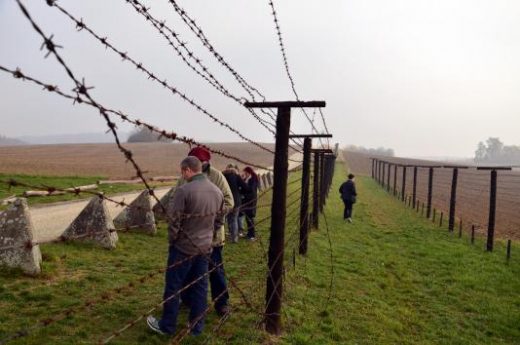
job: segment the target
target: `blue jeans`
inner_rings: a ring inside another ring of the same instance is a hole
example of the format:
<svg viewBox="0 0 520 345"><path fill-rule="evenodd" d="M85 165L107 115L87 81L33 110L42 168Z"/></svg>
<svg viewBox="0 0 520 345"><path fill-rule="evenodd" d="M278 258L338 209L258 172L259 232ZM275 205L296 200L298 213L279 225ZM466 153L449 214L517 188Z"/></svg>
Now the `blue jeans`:
<svg viewBox="0 0 520 345"><path fill-rule="evenodd" d="M188 284L207 273L208 269L208 262L206 256L198 255L173 268L167 270L165 276L165 281L164 300L169 299L163 306L163 314L159 324L161 330L166 333L171 334L175 334L178 313L179 309L179 294L172 298L170 297L178 293L178 291ZM207 310L207 291L208 285L206 275L190 287L190 311L189 318L190 322L200 318L196 325L192 328L191 333L195 335L200 334L203 330L205 318L200 316ZM170 246L167 264L167 268L189 256L181 252L173 246ZM188 275L191 279L187 280Z"/></svg>
<svg viewBox="0 0 520 345"><path fill-rule="evenodd" d="M239 225L238 224L238 209L234 209L234 210L230 212L227 216L227 222L230 234L232 241L235 241L238 237L238 229Z"/></svg>
<svg viewBox="0 0 520 345"><path fill-rule="evenodd" d="M224 267L222 266L210 273L209 278L211 289L212 300L214 300L218 297L220 298L213 303L217 311L228 305L229 297L228 292L224 292L227 288L227 283L225 277ZM209 271L223 262L222 252L223 246L218 247L214 247L210 256ZM191 287L182 293L182 300L184 304L191 306L191 301L193 300ZM186 283L193 280L191 273L184 279ZM218 296L222 294L222 296Z"/></svg>

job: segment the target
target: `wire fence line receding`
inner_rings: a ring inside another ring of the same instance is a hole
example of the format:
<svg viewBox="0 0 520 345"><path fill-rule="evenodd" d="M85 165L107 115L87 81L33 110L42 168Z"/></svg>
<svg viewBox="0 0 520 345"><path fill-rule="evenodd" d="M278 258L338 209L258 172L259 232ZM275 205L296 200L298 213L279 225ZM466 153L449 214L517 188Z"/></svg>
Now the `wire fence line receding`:
<svg viewBox="0 0 520 345"><path fill-rule="evenodd" d="M22 0L15 0L24 16L38 35L43 40L42 49L45 49L45 57L52 56L57 61L74 85L73 93L67 93L60 90L58 86L42 82L25 74L19 69L10 69L0 65L0 70L10 74L17 79L29 81L41 87L45 90L54 93L70 100L75 104L86 104L96 109L113 137L116 145L122 155L133 168L137 178L141 181L151 197L160 205L168 221L172 221L171 215L166 212L166 207L155 193L153 188L145 177L143 170L136 160L131 150L123 145L119 135L116 123L111 119L116 117L123 121L148 129L165 137L180 141L189 145L201 143L186 137L179 137L176 133L162 130L152 125L133 118L125 113L111 109L98 102L92 95L90 91L94 87L87 85L84 78L79 78L57 49L63 48L54 41L54 36L46 34L29 12ZM166 81L161 79L135 59L131 57L125 52L115 47L108 39L97 34L82 20L74 16L53 0L48 0L47 4L57 9L75 24L78 31L86 31L106 48L121 57L123 62L128 62L134 65L137 71L142 72L159 85L168 89L171 93L179 96L215 122L237 134L242 139L254 145L263 150L275 154L273 151L259 143L247 138L243 134L204 109L183 93ZM133 319L101 340L101 343L108 343L132 327L147 314L153 311L188 288L198 280L203 279L202 276L182 287L180 291L157 304L146 312ZM235 278L225 274L232 289L236 290L242 302L250 311L257 312L250 300L236 282ZM63 319L73 314L75 310L67 309L55 317L44 320L37 325L43 327ZM290 201L292 208L288 207L290 217L295 216L290 222L298 226L297 217L298 205L295 199ZM255 167L264 168L223 152L209 149L213 152ZM204 76L225 94L227 92L225 88L205 72L200 74ZM152 271L138 281L143 282L156 276L156 275L174 267L168 267L163 271ZM208 253L197 247L189 235L181 231L181 235L186 237L200 250L200 254L211 260ZM30 334L27 330L22 330L6 341ZM23 184L14 180L0 181L10 186L19 186ZM99 193L94 192L90 193L112 203L116 201ZM38 186L50 192L61 189L53 186ZM287 195L289 199L301 192L300 188ZM85 192L78 189L66 190L76 195ZM160 21L152 20L159 28L165 27ZM84 306L90 306L100 302L95 299ZM148 10L144 7L137 7L142 13L146 14ZM173 342L180 342L185 334L184 332ZM116 202L121 206L131 206L123 202ZM30 246L47 243L31 242ZM124 287L116 288L115 293L120 292ZM296 230L290 235L289 240L296 234ZM132 4L141 4L136 0L132 0ZM190 52L183 51L191 59ZM331 179L330 171L326 178ZM260 317L267 313L259 312ZM329 192L321 189L322 194ZM213 271L220 266L214 265ZM148 20L152 21L151 17L145 16ZM296 183L301 180L296 180L289 183ZM113 230L131 230L126 228ZM183 54L185 63L188 59ZM281 280L273 284L281 284ZM267 126L265 121L259 121ZM212 272L208 271L205 276ZM170 34L175 35L172 30Z"/></svg>
<svg viewBox="0 0 520 345"><path fill-rule="evenodd" d="M520 172L510 167L483 167L391 157L375 157L353 152L345 152L346 160L355 172L369 174L389 192L435 222L448 227L451 232L458 228L467 233L474 231L476 236L486 237L486 250L492 250L495 237L501 239L520 239L520 214L516 211L520 204Z"/></svg>

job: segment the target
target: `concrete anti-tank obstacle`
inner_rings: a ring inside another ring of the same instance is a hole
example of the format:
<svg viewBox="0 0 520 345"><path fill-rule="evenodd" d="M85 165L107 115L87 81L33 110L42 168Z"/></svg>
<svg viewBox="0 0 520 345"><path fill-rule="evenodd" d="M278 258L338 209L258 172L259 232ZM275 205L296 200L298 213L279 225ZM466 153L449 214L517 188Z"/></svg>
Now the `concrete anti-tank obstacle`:
<svg viewBox="0 0 520 345"><path fill-rule="evenodd" d="M87 205L69 226L62 235L61 238L65 240L76 241L89 241L97 243L104 248L110 249L114 249L118 240L118 236L116 231L105 201L99 197L93 197Z"/></svg>
<svg viewBox="0 0 520 345"><path fill-rule="evenodd" d="M153 212L156 220L166 220L166 216L161 205L165 206L163 207L168 207L169 203L169 202L175 191L175 187L170 188L167 193L160 199L160 203L156 203L153 207Z"/></svg>
<svg viewBox="0 0 520 345"><path fill-rule="evenodd" d="M38 244L33 244L34 232L26 199L21 198L17 198L10 204L6 210L0 213L0 265L9 267L22 269L26 274L33 275L38 275L41 271L42 255Z"/></svg>
<svg viewBox="0 0 520 345"><path fill-rule="evenodd" d="M144 190L141 194L124 209L114 220L114 224L117 229L134 229L138 231L140 230L146 233L153 235L157 232L154 213L152 209L152 201L148 190Z"/></svg>

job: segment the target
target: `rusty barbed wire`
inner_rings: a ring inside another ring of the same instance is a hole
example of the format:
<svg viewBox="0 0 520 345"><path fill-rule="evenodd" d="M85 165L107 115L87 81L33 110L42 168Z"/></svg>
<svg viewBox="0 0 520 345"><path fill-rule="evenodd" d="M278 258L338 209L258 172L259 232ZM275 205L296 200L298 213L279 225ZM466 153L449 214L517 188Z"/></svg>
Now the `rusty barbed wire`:
<svg viewBox="0 0 520 345"><path fill-rule="evenodd" d="M119 201L107 196L102 192L83 190L79 188L75 188L71 189L52 186L36 185L26 183L18 181L14 179L10 179L8 180L0 180L0 183L8 186L9 188L14 187L23 187L37 189L51 193L57 191L78 196L81 194L88 194L101 199L117 205L117 206L126 207L131 209L142 210L146 210L146 208L131 205L131 203L128 203L123 200ZM184 219L204 217L219 215L224 211L220 211L215 213L176 213L176 216L182 217Z"/></svg>
<svg viewBox="0 0 520 345"><path fill-rule="evenodd" d="M23 14L30 23L33 28L44 40L44 45L52 55L54 55L58 62L65 70L70 79L77 85L74 91L79 95L83 95L99 109L101 115L105 120L110 131L114 137L117 146L125 157L131 162L136 172L138 178L142 180L146 188L159 204L164 213L170 218L165 207L157 197L147 182L139 166L133 157L132 152L124 147L122 145L119 139L115 124L111 121L109 116L105 109L97 103L90 95L88 90L92 87L86 87L84 79L80 83L71 70L56 50L56 46L52 40L53 36L47 37L33 19L26 8L22 3L21 0L15 0L19 6ZM251 306L242 290L237 286L235 281L224 273L230 283L239 291L240 295L248 306ZM191 237L183 232L184 236L189 240L192 245L200 251L202 255L208 257L209 261L213 262L210 256L197 246Z"/></svg>
<svg viewBox="0 0 520 345"><path fill-rule="evenodd" d="M40 329L46 327L63 320L81 311L92 307L98 304L112 300L117 296L136 288L139 284L143 284L161 274L165 273L166 271L174 268L193 258L195 256L189 256L167 267L158 269L129 282L126 284L106 291L100 296L86 300L75 307L68 307L59 312L53 314L53 316L42 319L36 322L36 324L28 328L21 329L0 341L0 345L4 345L11 341L27 336Z"/></svg>
<svg viewBox="0 0 520 345"><path fill-rule="evenodd" d="M161 80L142 63L138 62L127 53L117 48L109 42L108 37L102 37L93 31L82 19L78 19L56 3L56 0L48 0L47 4L52 7L56 8L77 25L78 31L84 30L93 37L106 48L120 56L122 60L128 62L136 67L136 69L146 74L148 78L168 89L172 94L177 95L192 106L218 124L234 133L244 140L267 152L274 154L274 151L255 141L245 136L239 131L227 123L221 120L178 89L170 84L166 79ZM45 45L50 42L52 50L47 47L50 52L56 55L55 45L52 40L52 37L47 37L40 31L45 40ZM77 91L88 91L89 88L82 84L76 78L75 82L78 84ZM79 92L78 93L90 98L89 93Z"/></svg>
<svg viewBox="0 0 520 345"><path fill-rule="evenodd" d="M223 151L215 149L194 139L179 135L177 132L162 130L147 122L137 119L121 111L103 107L103 110L118 117L121 121L129 123L139 127L144 127L153 132L159 135L159 138L166 138L183 143L191 147L194 145L203 147L212 153L238 162L242 164L249 165L263 170L272 171L270 168L247 161L233 155L228 154ZM14 78L31 82L35 84L43 87L43 90L51 92L73 101L74 103L85 104L98 109L98 107L93 103L83 98L79 95L74 95L68 94L60 90L58 86L48 83L43 82L22 72L20 68L16 68L15 70L0 65L0 71L1 71L11 74Z"/></svg>
<svg viewBox="0 0 520 345"><path fill-rule="evenodd" d="M300 101L299 95L298 95L293 77L290 71L286 50L283 40L282 34L278 19L276 10L274 6L273 0L269 0L269 5L271 9L279 44L285 70L291 85L291 88L295 97L297 101ZM314 123L304 108L300 108L311 125L312 129L315 133L319 133L319 132ZM321 138L318 139L323 147L323 144Z"/></svg>
<svg viewBox="0 0 520 345"><path fill-rule="evenodd" d="M210 72L208 67L202 63L202 60L196 56L194 52L189 50L186 43L181 41L178 34L165 23L165 21L161 21L152 16L148 8L143 4L137 0L123 0L134 8L137 13L144 17L146 21L150 22L153 27L166 39L168 43L177 53L182 60L198 75L204 79L215 88L224 95L242 106L243 106L243 98L234 95L219 82L214 75ZM276 125L259 117L252 108L246 108L251 115L265 128L272 134L275 135L275 131L273 129ZM202 70L202 72L200 71L188 61L188 58L194 61ZM176 41L176 45L170 37L170 35ZM165 31L169 32L169 36ZM185 52L183 53L180 48Z"/></svg>
<svg viewBox="0 0 520 345"><path fill-rule="evenodd" d="M119 336L124 332L135 325L135 324L154 311L158 308L162 306L169 301L173 299L178 297L180 294L188 289L196 283L210 274L210 273L223 266L223 263L215 266L199 277L195 279L180 289L170 296L164 299L159 303L155 305L144 313L140 315L136 318L132 320L127 323L122 327L111 334L111 335L104 339L100 340L99 344L108 344L110 341Z"/></svg>
<svg viewBox="0 0 520 345"><path fill-rule="evenodd" d="M197 24L195 20L189 16L187 12L177 4L175 0L168 0L182 20L201 42L223 67L229 71L254 101L256 100L254 93L256 93L264 102L267 98L258 90L245 81L245 79L237 72L231 66L218 52L208 39L201 27ZM271 108L267 110L262 108L259 110L264 114L270 117L272 121L276 121L276 116ZM303 147L303 142L291 138L291 141L300 147ZM291 129L291 133L295 133Z"/></svg>

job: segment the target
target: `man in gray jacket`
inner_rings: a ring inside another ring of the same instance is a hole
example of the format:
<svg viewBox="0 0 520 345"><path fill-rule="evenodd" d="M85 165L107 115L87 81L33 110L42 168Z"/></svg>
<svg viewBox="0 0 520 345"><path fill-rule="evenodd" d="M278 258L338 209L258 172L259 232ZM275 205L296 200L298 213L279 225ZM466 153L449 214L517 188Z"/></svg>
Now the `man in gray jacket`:
<svg viewBox="0 0 520 345"><path fill-rule="evenodd" d="M160 321L151 315L147 319L147 324L153 330L162 334L175 334L179 306L179 293L189 285L190 292L188 304L191 308L189 317L192 334L196 335L201 333L204 326L204 313L207 308L208 272L208 259L212 250L212 243L215 231L219 230L224 221L224 198L222 193L202 172L202 164L198 158L190 156L184 159L181 164L181 174L187 183L177 188L168 206L168 217L169 221L168 232L170 246L165 281L163 314ZM190 281L186 281L186 277L190 277Z"/></svg>

